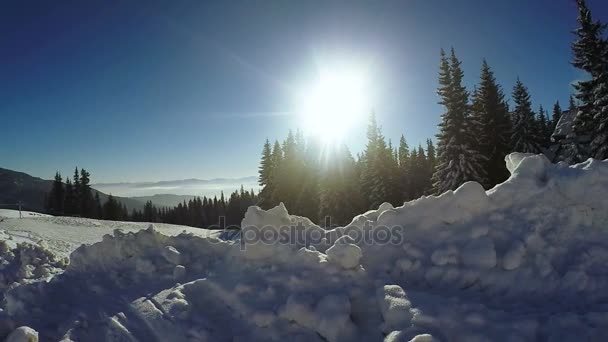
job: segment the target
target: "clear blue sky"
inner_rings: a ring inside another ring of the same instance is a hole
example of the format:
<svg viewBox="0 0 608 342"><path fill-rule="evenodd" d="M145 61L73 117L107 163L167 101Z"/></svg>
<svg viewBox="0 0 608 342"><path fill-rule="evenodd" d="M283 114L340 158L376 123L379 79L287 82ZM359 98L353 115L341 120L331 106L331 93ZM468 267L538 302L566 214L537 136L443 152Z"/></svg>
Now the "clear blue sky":
<svg viewBox="0 0 608 342"><path fill-rule="evenodd" d="M294 87L314 81L317 61L362 63L370 67L374 107L386 135L396 141L402 132L412 145L434 136L441 111L435 92L439 49L454 46L463 63L469 89L477 81L482 57L487 58L499 81L509 93L518 74L530 89L535 108L540 104L550 108L556 99L565 104L571 91L570 83L583 76L569 65L572 34L577 14L573 0L525 0L493 1L482 0L326 1L262 1L27 1L3 2L0 14L0 166L50 179L56 169L69 173L77 165L91 170L94 182L230 177L256 175L262 143L266 137L283 139L288 129L297 127L293 97ZM608 4L602 0L588 0L595 17L608 23ZM362 126L352 131L348 143L355 153L362 148L365 136Z"/></svg>

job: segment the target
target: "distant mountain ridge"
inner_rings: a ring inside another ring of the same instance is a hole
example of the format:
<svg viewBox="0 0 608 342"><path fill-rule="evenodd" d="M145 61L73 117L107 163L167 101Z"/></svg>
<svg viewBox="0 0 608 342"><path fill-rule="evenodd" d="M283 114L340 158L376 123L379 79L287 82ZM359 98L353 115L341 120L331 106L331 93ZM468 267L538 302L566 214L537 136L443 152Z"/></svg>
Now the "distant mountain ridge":
<svg viewBox="0 0 608 342"><path fill-rule="evenodd" d="M202 196L210 197L219 196L222 191L226 196L243 186L245 189L259 191L258 177L254 176L248 176L250 177L230 178L198 179L194 178L179 180L172 180L152 182L127 182L105 183L98 183L92 184L92 187L104 192L126 197L138 198L145 197L144 202L151 199L154 203L154 198L149 198L158 195L172 195L183 196L188 199L193 197ZM166 197L156 196L155 200L162 200L167 199L170 203L174 203L176 199Z"/></svg>
<svg viewBox="0 0 608 342"><path fill-rule="evenodd" d="M232 184L240 182L247 183L253 183L257 182L257 176L247 176L249 177L233 178L216 178L207 180L194 178L179 180L158 181L154 182L127 182L105 183L97 183L91 185L93 186L126 186L142 187L157 186L177 186L187 184Z"/></svg>
<svg viewBox="0 0 608 342"><path fill-rule="evenodd" d="M23 172L0 168L0 208L15 209L21 201L23 210L29 210L39 212L45 212L45 202L46 196L52 188L53 180L46 180L32 176ZM134 209L138 210L142 210L145 202L141 202L130 198L114 196L117 200L126 205L129 211ZM102 203L106 202L109 195L93 188L92 191L93 196L98 193Z"/></svg>

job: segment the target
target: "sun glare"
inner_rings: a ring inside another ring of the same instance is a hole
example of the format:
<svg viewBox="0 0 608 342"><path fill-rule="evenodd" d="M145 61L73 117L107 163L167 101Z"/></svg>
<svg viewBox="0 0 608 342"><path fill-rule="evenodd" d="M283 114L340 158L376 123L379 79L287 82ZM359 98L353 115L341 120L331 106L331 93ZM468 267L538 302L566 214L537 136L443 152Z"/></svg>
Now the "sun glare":
<svg viewBox="0 0 608 342"><path fill-rule="evenodd" d="M320 75L318 84L303 93L300 114L304 128L307 133L316 135L326 142L331 141L341 140L351 127L356 123L370 110L367 95L365 89L365 78L363 73L351 71L349 72L327 72Z"/></svg>

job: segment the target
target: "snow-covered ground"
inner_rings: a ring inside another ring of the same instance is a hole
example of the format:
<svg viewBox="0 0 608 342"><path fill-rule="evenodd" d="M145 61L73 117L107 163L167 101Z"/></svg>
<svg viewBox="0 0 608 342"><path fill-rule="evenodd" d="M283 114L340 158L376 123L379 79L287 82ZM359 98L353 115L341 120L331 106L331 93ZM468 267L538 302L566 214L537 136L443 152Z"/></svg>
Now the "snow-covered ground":
<svg viewBox="0 0 608 342"><path fill-rule="evenodd" d="M135 232L148 227L150 223L110 221L70 217L58 217L26 211L22 212L23 219L19 219L19 212L15 210L0 209L0 239L10 239L8 241L37 243L44 240L48 249L61 256L67 256L82 244L91 244L101 241L104 235L111 234L117 229L127 232ZM184 232L192 233L197 236L204 236L217 233L210 231L191 227L159 223L154 225L158 231L168 235L177 235Z"/></svg>
<svg viewBox="0 0 608 342"><path fill-rule="evenodd" d="M418 199L395 209L387 203L354 219L348 226L326 231L304 218L291 216L283 205L267 211L252 206L244 217L242 234L218 236L196 228L180 234L184 227L159 226L141 230L141 225L68 218L28 218L29 226L7 218L0 226L7 236L19 237L25 229L53 245L68 240L60 247L20 245L5 253L13 266L29 272L16 272L16 284L5 290L0 319L0 339L19 326L28 326L39 332L41 340L106 341L535 341L605 341L608 330L608 161L589 161L572 167L550 164L544 156L512 154L506 158L512 178L486 193L477 183L467 183L454 192ZM67 266L52 255L72 250L79 243L95 243L74 249ZM114 228L123 229L103 237Z"/></svg>

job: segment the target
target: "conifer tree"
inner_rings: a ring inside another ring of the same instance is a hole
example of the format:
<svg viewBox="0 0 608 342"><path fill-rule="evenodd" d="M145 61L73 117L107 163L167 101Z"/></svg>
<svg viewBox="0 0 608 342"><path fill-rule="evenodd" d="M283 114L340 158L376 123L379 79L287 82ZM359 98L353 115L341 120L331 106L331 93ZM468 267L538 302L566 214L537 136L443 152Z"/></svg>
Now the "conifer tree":
<svg viewBox="0 0 608 342"><path fill-rule="evenodd" d="M301 187L297 200L297 206L299 215L310 218L313 222L318 222L319 209L320 203L320 189L319 185L321 153L321 147L316 139L311 139L306 144L302 138L299 145L305 145L305 149L301 148L299 153L303 153L302 158L303 163L301 165L302 170L300 179ZM298 180L293 180L297 182Z"/></svg>
<svg viewBox="0 0 608 342"><path fill-rule="evenodd" d="M75 201L74 196L74 190L71 182L69 178L66 178L65 187L64 213L67 215L73 215L75 214L73 205Z"/></svg>
<svg viewBox="0 0 608 342"><path fill-rule="evenodd" d="M473 96L471 123L475 138L475 148L484 157L483 165L487 175L486 182L481 184L486 188L490 188L508 178L509 173L505 165L504 159L507 154L511 152L511 146L510 141L512 128L501 87L497 84L493 72L484 58L482 65L480 82Z"/></svg>
<svg viewBox="0 0 608 342"><path fill-rule="evenodd" d="M269 209L272 205L272 195L274 191L274 182L275 168L274 161L275 157L274 155L269 141L267 138L263 148L262 154L262 158L260 163L258 183L262 188L260 195L260 201L259 205L265 209Z"/></svg>
<svg viewBox="0 0 608 342"><path fill-rule="evenodd" d="M442 49L441 58L438 93L441 99L439 103L443 105L445 109L439 128L437 154L437 166L433 178L433 185L437 193L455 189L463 183L472 180L484 183L486 175L482 165L483 157L470 146L472 140L468 115L468 95L465 88L462 84L463 73L459 62L453 50L449 61Z"/></svg>
<svg viewBox="0 0 608 342"><path fill-rule="evenodd" d="M394 202L399 194L394 176L398 173L393 168L397 166L393 162L393 153L389 147L376 122L375 113L371 113L370 117L367 132L368 141L362 159L363 167L361 171L361 184L365 203L368 208L376 208L385 201Z"/></svg>
<svg viewBox="0 0 608 342"><path fill-rule="evenodd" d="M433 189L432 178L436 165L436 154L434 145L431 139L427 139L426 162L426 170L424 176L424 182L426 186L424 190L424 194L428 194L432 193Z"/></svg>
<svg viewBox="0 0 608 342"><path fill-rule="evenodd" d="M399 167L400 179L401 201L405 201L411 199L410 192L409 169L410 165L410 154L409 147L404 136L401 134L400 142L398 150L398 155Z"/></svg>
<svg viewBox="0 0 608 342"><path fill-rule="evenodd" d="M80 205L80 213L82 217L91 217L93 214L93 208L94 204L93 202L93 198L91 194L90 179L90 173L83 168L82 167L80 174L80 180L79 184L80 188L80 199L79 197L80 202L79 207Z"/></svg>
<svg viewBox="0 0 608 342"><path fill-rule="evenodd" d="M342 145L328 150L328 154L327 159L331 161L323 164L321 169L319 219L320 223L324 225L326 217L331 217L331 225L346 225L356 213L362 211L362 202L361 193L357 190L358 176L356 172L355 161L346 146Z"/></svg>
<svg viewBox="0 0 608 342"><path fill-rule="evenodd" d="M550 125L551 123L551 134L553 134L562 115L562 110L558 100L554 105Z"/></svg>
<svg viewBox="0 0 608 342"><path fill-rule="evenodd" d="M550 138L551 132L549 123L544 109L542 105L539 106L538 118L536 119L538 132L538 144L541 149L547 149L550 143Z"/></svg>
<svg viewBox="0 0 608 342"><path fill-rule="evenodd" d="M95 205L95 214L93 217L98 219L103 218L103 211L100 198L99 196L99 192L95 191L95 195L94 199Z"/></svg>
<svg viewBox="0 0 608 342"><path fill-rule="evenodd" d="M602 99L602 93L606 92L607 75L606 42L602 37L604 26L599 22L593 20L590 12L584 0L577 0L579 12L578 20L580 27L574 31L577 39L573 42L572 47L574 57L572 65L590 74L590 80L580 81L574 85L576 92L575 96L581 102L572 125L572 130L568 137L571 143L566 161L570 163L582 162L592 155L600 157L605 149L605 131L608 127L601 124L602 117L608 114L603 108L606 104Z"/></svg>
<svg viewBox="0 0 608 342"><path fill-rule="evenodd" d="M49 209L53 215L62 215L64 212L64 196L65 198L64 188L61 175L59 172L56 172L53 183L51 191L49 197Z"/></svg>
<svg viewBox="0 0 608 342"><path fill-rule="evenodd" d="M71 205L72 209L72 214L73 214L77 216L81 216L81 209L80 192L81 192L80 185L80 177L78 168L76 167L74 172L72 186L73 197Z"/></svg>
<svg viewBox="0 0 608 342"><path fill-rule="evenodd" d="M513 126L512 143L514 151L528 153L540 153L540 148L538 143L539 139L535 116L531 108L530 96L527 89L518 77L515 87L514 87L512 97L515 104L513 115Z"/></svg>

